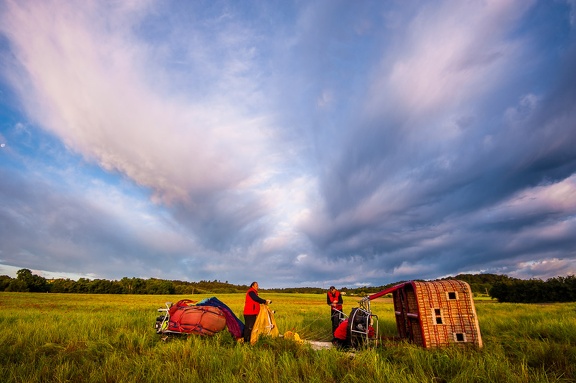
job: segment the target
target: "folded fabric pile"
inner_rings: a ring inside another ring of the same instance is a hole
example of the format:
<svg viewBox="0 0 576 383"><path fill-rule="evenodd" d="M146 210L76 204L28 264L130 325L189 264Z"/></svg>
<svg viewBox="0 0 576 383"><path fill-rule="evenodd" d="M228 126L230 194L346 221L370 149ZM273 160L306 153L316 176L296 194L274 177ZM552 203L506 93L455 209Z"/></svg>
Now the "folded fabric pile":
<svg viewBox="0 0 576 383"><path fill-rule="evenodd" d="M232 336L236 339L242 338L243 336L244 324L234 313L228 306L219 300L215 297L211 297L201 301L196 304L198 306L210 306L219 308L223 313L226 319L226 323L228 330Z"/></svg>

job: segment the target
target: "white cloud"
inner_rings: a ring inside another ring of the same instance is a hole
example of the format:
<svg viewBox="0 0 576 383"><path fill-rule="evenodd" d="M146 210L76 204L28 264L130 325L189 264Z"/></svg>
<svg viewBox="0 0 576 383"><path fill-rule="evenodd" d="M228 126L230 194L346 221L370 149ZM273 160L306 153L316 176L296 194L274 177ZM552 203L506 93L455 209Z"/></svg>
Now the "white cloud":
<svg viewBox="0 0 576 383"><path fill-rule="evenodd" d="M0 97L15 93L14 115L0 121L2 195L9 203L0 207L0 226L11 228L2 235L2 256L6 263L96 271L100 275L128 274L251 281L254 262L269 272L267 285L384 283L407 278L431 278L451 271L500 269L535 260L570 259L574 248L574 197L572 73L574 54L569 37L551 31L567 31L566 2L538 3L523 0L443 1L421 4L401 2L325 2L310 4L287 2L277 7L236 2L222 2L207 8L194 2L129 1L117 3L49 1L36 2L6 1L0 9L2 75L15 88Z"/></svg>
<svg viewBox="0 0 576 383"><path fill-rule="evenodd" d="M547 259L540 259L536 261L521 262L517 265L515 270L509 274L510 276L523 279L538 278L544 280L560 276L576 275L576 260L566 258L562 259L554 258L549 258Z"/></svg>
<svg viewBox="0 0 576 383"><path fill-rule="evenodd" d="M129 25L138 21L133 8L129 7L130 13L118 16L128 24L122 28L107 29L96 4L81 11L68 2L52 2L53 9L49 10L48 5L36 6L12 3L5 19L19 58L24 65L28 87L19 87L30 114L37 121L61 138L70 148L99 163L105 170L122 172L139 184L152 188L160 201L184 200L195 194L236 187L254 174L261 174L269 164L259 160L268 156L266 151L273 139L269 122L263 113L249 115L245 109L250 100L237 98L242 88L252 88L251 93L257 92L258 80L245 75L252 60L251 48L244 56L234 56L230 62L220 62L222 79L219 88L226 89L226 94L209 94L201 101L188 99L184 94L164 94L162 88L154 89L155 77L162 68L153 66L147 44L130 33ZM201 63L193 71L209 67L208 63ZM239 36L232 43L245 44ZM18 85L21 79L13 79ZM202 73L195 73L201 79Z"/></svg>
<svg viewBox="0 0 576 383"><path fill-rule="evenodd" d="M463 106L471 100L495 87L521 53L521 46L512 40L502 39L514 25L514 20L519 18L531 5L533 1L505 1L465 2L444 1L438 7L438 4L424 6L406 29L406 34L401 37L404 43L393 52L383 50L381 67L376 74L371 91L369 110L371 114L379 114L386 105L391 104L406 111L410 111L409 115L418 122L419 117L429 118L430 114L445 113Z"/></svg>

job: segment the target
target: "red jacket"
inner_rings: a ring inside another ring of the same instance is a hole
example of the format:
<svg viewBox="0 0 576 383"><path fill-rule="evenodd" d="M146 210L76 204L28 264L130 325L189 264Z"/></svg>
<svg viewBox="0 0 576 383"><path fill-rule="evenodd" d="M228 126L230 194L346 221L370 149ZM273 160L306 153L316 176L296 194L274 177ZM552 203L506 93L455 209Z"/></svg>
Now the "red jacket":
<svg viewBox="0 0 576 383"><path fill-rule="evenodd" d="M260 304L266 303L266 300L259 298L257 290L251 287L247 292L243 314L246 315L257 315L260 310Z"/></svg>
<svg viewBox="0 0 576 383"><path fill-rule="evenodd" d="M337 310L342 311L342 305L343 301L339 291L336 290L333 295L329 290L327 293L327 302L330 306L333 302L339 303L337 305L333 306L331 306L332 309L336 309Z"/></svg>
<svg viewBox="0 0 576 383"><path fill-rule="evenodd" d="M336 329L333 334L335 338L343 340L346 340L347 336L348 319L347 319L340 323L340 324Z"/></svg>

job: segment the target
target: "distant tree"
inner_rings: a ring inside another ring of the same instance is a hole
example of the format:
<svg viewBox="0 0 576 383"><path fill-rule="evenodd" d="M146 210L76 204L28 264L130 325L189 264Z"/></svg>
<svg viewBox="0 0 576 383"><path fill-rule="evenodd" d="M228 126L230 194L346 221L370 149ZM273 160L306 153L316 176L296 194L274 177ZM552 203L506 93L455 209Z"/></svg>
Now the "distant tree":
<svg viewBox="0 0 576 383"><path fill-rule="evenodd" d="M123 291L123 293L129 294L133 294L134 293L134 289L133 278L123 277L120 281Z"/></svg>
<svg viewBox="0 0 576 383"><path fill-rule="evenodd" d="M559 277L555 277L557 278L552 278L547 281L546 295L549 296L552 301L561 302L570 301L573 299L572 295L570 291L570 287L569 282L567 278Z"/></svg>
<svg viewBox="0 0 576 383"><path fill-rule="evenodd" d="M74 291L74 286L76 282L73 280L69 279L65 279L59 278L61 279L55 279L51 284L51 292L56 293L70 293Z"/></svg>
<svg viewBox="0 0 576 383"><path fill-rule="evenodd" d="M119 282L122 287L122 292L128 294L146 294L146 283L144 279L138 278L130 278L124 277Z"/></svg>
<svg viewBox="0 0 576 383"><path fill-rule="evenodd" d="M90 280L86 278L79 278L76 282L73 287L73 291L71 292L78 293L89 293Z"/></svg>
<svg viewBox="0 0 576 383"><path fill-rule="evenodd" d="M5 291L5 290L11 282L12 278L7 275L1 275L0 278L0 291Z"/></svg>
<svg viewBox="0 0 576 383"><path fill-rule="evenodd" d="M551 278L546 281L535 279L526 280L512 279L495 283L490 290L490 296L497 299L500 302L529 303L562 302L572 302L576 301L576 294L572 294L575 289L574 276Z"/></svg>
<svg viewBox="0 0 576 383"><path fill-rule="evenodd" d="M489 295L493 298L495 298L500 302L510 302L510 288L511 283L509 282L497 282L491 287L489 291Z"/></svg>
<svg viewBox="0 0 576 383"><path fill-rule="evenodd" d="M175 290L173 284L169 281L152 278L146 281L146 294L174 294Z"/></svg>
<svg viewBox="0 0 576 383"><path fill-rule="evenodd" d="M111 281L102 279L96 279L89 282L89 292L95 294L107 294L111 293L113 283Z"/></svg>
<svg viewBox="0 0 576 383"><path fill-rule="evenodd" d="M31 270L27 269L21 269L17 271L17 279L21 280L25 282L31 281L33 276Z"/></svg>
<svg viewBox="0 0 576 383"><path fill-rule="evenodd" d="M9 284L5 291L10 292L28 292L29 290L27 284L22 280L15 278L17 279L12 279Z"/></svg>
<svg viewBox="0 0 576 383"><path fill-rule="evenodd" d="M195 293L195 287L193 284L187 283L174 283L175 293L175 294L182 295L191 295Z"/></svg>
<svg viewBox="0 0 576 383"><path fill-rule="evenodd" d="M482 294L488 294L493 285L498 282L510 281L516 279L503 275L486 273L484 274L459 274L453 277L443 278L444 279L455 279L464 281L468 283L473 293Z"/></svg>
<svg viewBox="0 0 576 383"><path fill-rule="evenodd" d="M113 281L111 281L110 292L108 293L113 294L122 294L123 292L123 288L120 282L115 280Z"/></svg>
<svg viewBox="0 0 576 383"><path fill-rule="evenodd" d="M17 271L17 279L23 282L26 286L25 291L34 292L45 292L49 291L49 286L45 278L34 274L28 269L21 269Z"/></svg>
<svg viewBox="0 0 576 383"><path fill-rule="evenodd" d="M570 301L576 301L576 276L572 275L568 276L564 279L564 282L567 288L567 293L570 298Z"/></svg>

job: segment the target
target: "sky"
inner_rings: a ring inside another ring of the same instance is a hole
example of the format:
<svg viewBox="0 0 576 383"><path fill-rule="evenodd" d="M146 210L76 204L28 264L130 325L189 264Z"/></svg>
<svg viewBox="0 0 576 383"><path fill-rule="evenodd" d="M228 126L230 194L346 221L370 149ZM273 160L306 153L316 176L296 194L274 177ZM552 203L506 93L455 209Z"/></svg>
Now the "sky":
<svg viewBox="0 0 576 383"><path fill-rule="evenodd" d="M261 288L378 286L413 279L435 279L465 273L496 273L522 279L576 275L576 0L373 0L170 1L138 0L106 1L0 0L0 273L14 277L22 267L47 278L83 278L117 280L128 277L194 281L213 280L245 285L257 280Z"/></svg>

